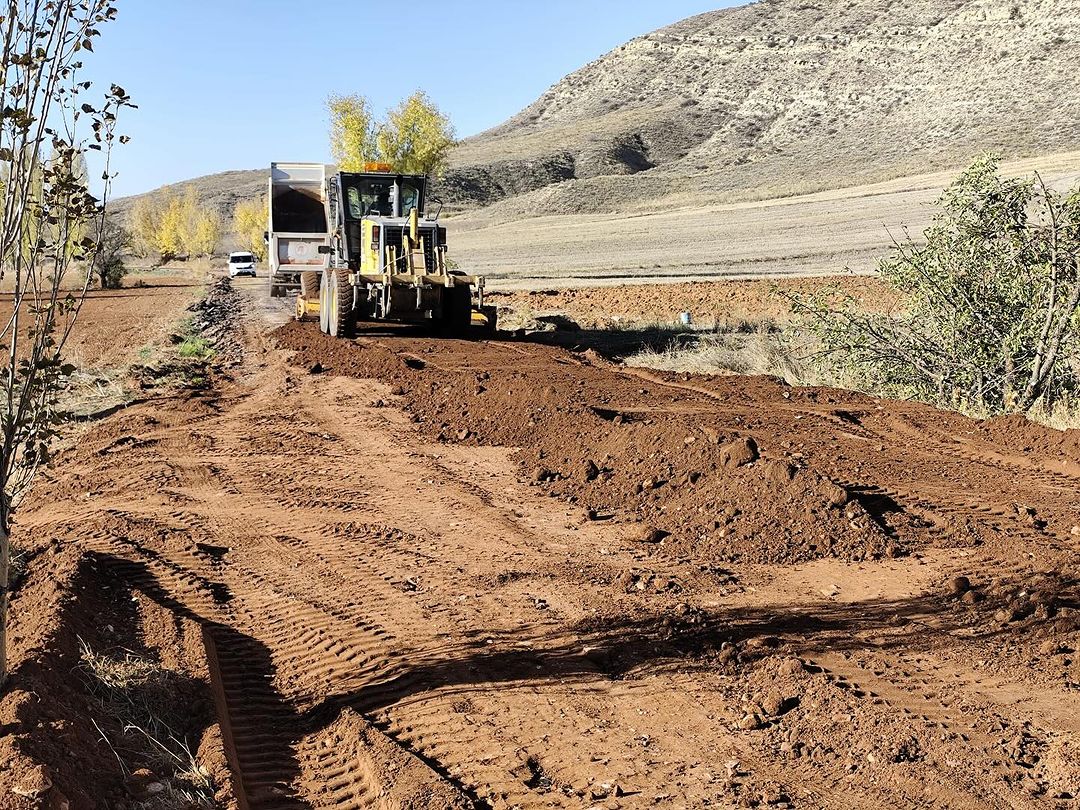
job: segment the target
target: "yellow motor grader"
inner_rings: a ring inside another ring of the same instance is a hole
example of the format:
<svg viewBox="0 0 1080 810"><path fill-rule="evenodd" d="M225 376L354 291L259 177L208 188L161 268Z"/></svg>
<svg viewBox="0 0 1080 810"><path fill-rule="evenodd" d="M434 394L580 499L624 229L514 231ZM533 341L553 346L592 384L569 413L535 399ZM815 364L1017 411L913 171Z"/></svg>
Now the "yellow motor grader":
<svg viewBox="0 0 1080 810"><path fill-rule="evenodd" d="M336 336L350 336L358 321L388 321L430 323L450 334L465 335L474 329L495 331L496 309L484 303L484 279L448 268L446 229L438 224L438 211L428 217L428 179L420 175L395 174L387 164L366 164L363 172L340 172L327 177L323 164L271 164L269 242L270 296L283 296L296 289L296 318L318 318L322 332Z"/></svg>

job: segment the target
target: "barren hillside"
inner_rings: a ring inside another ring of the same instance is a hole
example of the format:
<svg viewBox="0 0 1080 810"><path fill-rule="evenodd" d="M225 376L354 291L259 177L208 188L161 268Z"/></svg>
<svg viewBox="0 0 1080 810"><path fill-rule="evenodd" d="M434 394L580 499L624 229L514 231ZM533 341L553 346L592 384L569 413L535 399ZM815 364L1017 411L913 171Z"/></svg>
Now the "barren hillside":
<svg viewBox="0 0 1080 810"><path fill-rule="evenodd" d="M150 195L164 193L186 194L189 189L193 189L200 205L209 206L219 211L227 222L231 221L233 211L239 202L266 194L268 168L247 170L234 170L196 178L168 185L144 194L120 198L110 203L110 208L117 216L121 222L125 222L137 200Z"/></svg>
<svg viewBox="0 0 1080 810"><path fill-rule="evenodd" d="M700 198L767 197L850 185L963 164L984 149L1015 157L1064 150L1080 145L1080 96L1072 91L1074 66L1080 61L1080 2L1039 0L763 0L749 5L700 15L629 42L557 83L534 103L501 126L465 141L455 152L447 190L457 201L479 203L549 187L510 204L507 213L604 212L646 206L658 196L681 192Z"/></svg>

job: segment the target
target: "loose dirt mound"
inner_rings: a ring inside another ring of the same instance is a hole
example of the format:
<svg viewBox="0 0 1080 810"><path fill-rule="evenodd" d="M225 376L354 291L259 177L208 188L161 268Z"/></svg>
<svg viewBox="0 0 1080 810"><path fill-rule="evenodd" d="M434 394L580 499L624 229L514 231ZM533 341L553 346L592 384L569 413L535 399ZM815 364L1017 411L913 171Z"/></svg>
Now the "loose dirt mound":
<svg viewBox="0 0 1080 810"><path fill-rule="evenodd" d="M551 495L583 506L595 520L615 519L641 525L634 533L642 543L657 543L668 553L712 564L731 562L790 562L830 557L859 560L891 557L938 542L967 545L979 540L960 525L932 535L929 522L837 467L844 454L834 442L868 442L859 415L875 406L871 400L834 390L794 390L770 379L712 380L621 370L589 352L579 355L542 347L489 344L395 340L393 349L377 339L361 339L361 347L327 338L305 325L287 325L276 333L282 344L297 351L296 362L341 374L379 379L394 385L414 418L439 440L517 447L524 475ZM797 428L804 419L829 426L825 433Z"/></svg>

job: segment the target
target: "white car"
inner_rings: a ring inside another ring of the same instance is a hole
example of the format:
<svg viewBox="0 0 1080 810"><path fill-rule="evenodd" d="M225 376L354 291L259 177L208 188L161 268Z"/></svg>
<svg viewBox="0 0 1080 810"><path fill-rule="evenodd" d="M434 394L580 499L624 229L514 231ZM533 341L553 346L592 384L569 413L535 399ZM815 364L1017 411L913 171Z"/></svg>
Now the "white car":
<svg viewBox="0 0 1080 810"><path fill-rule="evenodd" d="M229 255L228 264L228 269L230 278L235 278L242 275L247 275L252 277L256 277L256 266L257 260L253 254L249 252L234 252Z"/></svg>

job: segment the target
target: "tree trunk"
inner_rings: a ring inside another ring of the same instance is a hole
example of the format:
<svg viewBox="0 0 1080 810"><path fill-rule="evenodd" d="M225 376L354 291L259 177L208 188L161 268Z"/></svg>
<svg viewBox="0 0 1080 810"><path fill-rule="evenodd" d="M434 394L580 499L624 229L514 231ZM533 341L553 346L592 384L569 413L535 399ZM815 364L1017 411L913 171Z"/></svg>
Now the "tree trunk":
<svg viewBox="0 0 1080 810"><path fill-rule="evenodd" d="M4 521L0 519L0 695L3 692L7 678L7 633L10 575L10 536Z"/></svg>

